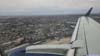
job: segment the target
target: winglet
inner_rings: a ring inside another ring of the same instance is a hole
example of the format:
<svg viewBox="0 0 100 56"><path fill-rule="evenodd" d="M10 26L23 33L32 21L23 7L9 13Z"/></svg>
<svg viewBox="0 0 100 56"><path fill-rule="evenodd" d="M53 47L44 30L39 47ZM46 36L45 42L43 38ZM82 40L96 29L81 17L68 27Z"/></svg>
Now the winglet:
<svg viewBox="0 0 100 56"><path fill-rule="evenodd" d="M92 6L87 13L86 12L85 16L89 16L93 8Z"/></svg>

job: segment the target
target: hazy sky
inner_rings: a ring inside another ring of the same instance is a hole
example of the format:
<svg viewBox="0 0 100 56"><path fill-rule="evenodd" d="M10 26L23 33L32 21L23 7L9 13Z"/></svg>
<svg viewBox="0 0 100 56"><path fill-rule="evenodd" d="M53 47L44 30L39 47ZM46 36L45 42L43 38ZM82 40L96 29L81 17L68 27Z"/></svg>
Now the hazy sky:
<svg viewBox="0 0 100 56"><path fill-rule="evenodd" d="M80 13L86 13L86 12L90 7L94 7L94 8L93 12L98 13L100 13L100 0L0 0L0 15L30 15L45 14L71 14L75 13L73 14Z"/></svg>

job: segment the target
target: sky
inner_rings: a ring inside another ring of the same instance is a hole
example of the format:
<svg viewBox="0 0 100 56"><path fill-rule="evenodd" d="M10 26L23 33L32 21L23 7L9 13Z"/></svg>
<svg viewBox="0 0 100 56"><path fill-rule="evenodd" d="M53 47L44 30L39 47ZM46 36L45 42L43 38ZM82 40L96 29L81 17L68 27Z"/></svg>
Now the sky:
<svg viewBox="0 0 100 56"><path fill-rule="evenodd" d="M83 13L83 14L87 12L90 7L94 7L93 13L100 13L100 0L0 0L0 15L45 15L49 14L47 15L52 14L78 14Z"/></svg>

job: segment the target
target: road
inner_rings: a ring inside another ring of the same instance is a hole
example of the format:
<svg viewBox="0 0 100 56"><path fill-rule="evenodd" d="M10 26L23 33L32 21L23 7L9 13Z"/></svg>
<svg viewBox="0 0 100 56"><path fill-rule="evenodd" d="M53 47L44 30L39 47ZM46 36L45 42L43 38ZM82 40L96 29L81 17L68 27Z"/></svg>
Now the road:
<svg viewBox="0 0 100 56"><path fill-rule="evenodd" d="M67 38L63 38L59 40L56 39L52 40L48 40L44 43L42 44L66 44L70 43L71 37L65 37Z"/></svg>

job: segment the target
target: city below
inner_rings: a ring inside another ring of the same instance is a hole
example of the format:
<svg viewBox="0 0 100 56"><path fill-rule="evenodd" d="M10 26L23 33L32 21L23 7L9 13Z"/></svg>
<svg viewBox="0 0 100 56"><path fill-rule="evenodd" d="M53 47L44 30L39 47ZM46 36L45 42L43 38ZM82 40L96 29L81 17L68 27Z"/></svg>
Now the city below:
<svg viewBox="0 0 100 56"><path fill-rule="evenodd" d="M70 43L70 40L77 21L80 16L81 15L56 15L52 16L1 16L0 19L0 45L1 43L0 47L1 46L6 50L13 49L11 48L16 48L18 46L32 45L45 44L65 44ZM94 16L90 16L93 18L97 21L100 22L100 17L98 16L92 15Z"/></svg>

